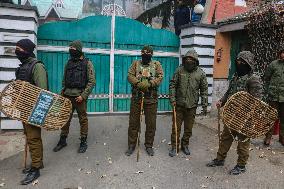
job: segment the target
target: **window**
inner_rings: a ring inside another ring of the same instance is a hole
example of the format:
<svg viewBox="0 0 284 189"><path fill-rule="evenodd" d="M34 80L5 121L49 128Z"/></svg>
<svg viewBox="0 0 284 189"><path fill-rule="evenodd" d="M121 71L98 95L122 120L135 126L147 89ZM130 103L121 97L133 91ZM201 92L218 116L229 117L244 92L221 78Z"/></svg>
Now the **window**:
<svg viewBox="0 0 284 189"><path fill-rule="evenodd" d="M246 1L244 0L235 0L235 6L242 6L246 7Z"/></svg>
<svg viewBox="0 0 284 189"><path fill-rule="evenodd" d="M56 1L55 2L55 7L58 8L64 8L64 4L63 0L58 0Z"/></svg>

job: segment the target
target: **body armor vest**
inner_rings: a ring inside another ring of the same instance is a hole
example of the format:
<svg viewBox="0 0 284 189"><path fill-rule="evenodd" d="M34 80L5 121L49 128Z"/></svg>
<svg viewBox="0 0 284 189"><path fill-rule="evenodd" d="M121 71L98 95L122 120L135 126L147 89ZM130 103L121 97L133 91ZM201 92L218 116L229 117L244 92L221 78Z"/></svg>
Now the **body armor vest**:
<svg viewBox="0 0 284 189"><path fill-rule="evenodd" d="M136 69L137 69L136 71L138 80L142 81L142 80L146 79L150 81L151 80L155 78L156 72L156 66L154 62L149 62L151 63L147 66L145 66L141 63L143 62L139 62L139 64L138 64Z"/></svg>
<svg viewBox="0 0 284 189"><path fill-rule="evenodd" d="M33 69L35 65L36 64L40 62L41 61L39 61L35 59L35 60L31 61L33 62L21 64L20 65L16 70L16 74L15 72L16 78L16 80L20 80L30 82L28 83L34 84L34 82L32 78L32 75Z"/></svg>
<svg viewBox="0 0 284 189"><path fill-rule="evenodd" d="M86 87L87 83L87 67L88 59L82 59L84 60L80 60L80 62L74 62L71 60L68 61L66 69L65 78L65 84L66 88L74 88L83 89Z"/></svg>
<svg viewBox="0 0 284 189"><path fill-rule="evenodd" d="M149 81L155 79L156 73L156 65L154 61L151 61L149 65L143 65L141 61L139 61L136 68L136 76L139 81L147 80ZM157 98L157 88L155 87L150 87L148 91L144 93L144 97L149 98ZM139 99L142 97L142 93L140 92L135 88L133 88L132 91L133 96Z"/></svg>

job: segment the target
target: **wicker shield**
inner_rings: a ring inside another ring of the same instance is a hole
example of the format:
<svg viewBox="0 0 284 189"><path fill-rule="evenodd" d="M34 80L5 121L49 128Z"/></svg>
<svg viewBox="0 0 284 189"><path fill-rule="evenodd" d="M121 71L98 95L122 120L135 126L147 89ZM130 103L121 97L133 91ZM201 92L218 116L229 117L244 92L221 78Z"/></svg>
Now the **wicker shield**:
<svg viewBox="0 0 284 189"><path fill-rule="evenodd" d="M232 95L226 103L222 114L222 118L225 125L229 128L250 138L254 138L259 137L267 133L271 128L274 124L277 119L277 110L273 108L267 104L254 97L246 92L242 91Z"/></svg>
<svg viewBox="0 0 284 189"><path fill-rule="evenodd" d="M57 130L63 127L67 122L69 118L72 109L72 105L70 100L61 96L42 89L31 84L27 82L18 80L12 82L7 85L1 93L0 98L0 109L7 117L21 121L25 123L29 124L43 128L47 130Z"/></svg>

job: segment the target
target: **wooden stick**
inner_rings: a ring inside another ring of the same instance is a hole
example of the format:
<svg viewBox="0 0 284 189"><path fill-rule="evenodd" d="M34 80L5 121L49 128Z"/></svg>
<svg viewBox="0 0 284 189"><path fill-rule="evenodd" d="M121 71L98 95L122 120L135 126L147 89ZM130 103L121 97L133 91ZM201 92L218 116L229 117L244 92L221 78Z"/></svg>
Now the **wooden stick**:
<svg viewBox="0 0 284 189"><path fill-rule="evenodd" d="M220 121L221 117L220 112L220 107L217 107L218 111L218 134L219 146L220 144L220 131L221 133L220 128Z"/></svg>
<svg viewBox="0 0 284 189"><path fill-rule="evenodd" d="M176 114L176 108L177 107L173 106L173 112L174 120L175 134L176 149L176 155L178 155L178 140L177 137L178 139L177 134L178 134L177 131Z"/></svg>
<svg viewBox="0 0 284 189"><path fill-rule="evenodd" d="M27 153L28 149L27 140L27 136L25 136L25 142L24 155L24 162L23 162L25 170L27 167L27 155L28 151Z"/></svg>
<svg viewBox="0 0 284 189"><path fill-rule="evenodd" d="M137 144L137 148L138 146L137 151L137 162L139 161L140 145L140 141L141 127L142 123L143 109L144 97L144 93L142 93L141 103L140 108L141 106L140 111L140 125L138 129Z"/></svg>

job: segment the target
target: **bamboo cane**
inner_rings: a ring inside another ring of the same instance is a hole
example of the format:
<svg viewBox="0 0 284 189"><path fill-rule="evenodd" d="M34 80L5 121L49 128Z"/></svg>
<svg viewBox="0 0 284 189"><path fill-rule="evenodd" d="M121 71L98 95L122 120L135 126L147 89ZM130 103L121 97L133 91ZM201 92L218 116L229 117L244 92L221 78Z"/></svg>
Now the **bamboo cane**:
<svg viewBox="0 0 284 189"><path fill-rule="evenodd" d="M220 107L217 107L218 111L218 135L219 145L220 143L220 118L221 120L220 111Z"/></svg>
<svg viewBox="0 0 284 189"><path fill-rule="evenodd" d="M140 124L138 130L137 145L138 149L137 147L137 163L139 160L140 146L140 142L141 126L142 122L143 110L144 97L144 93L142 93L141 103L140 108L141 106L140 111Z"/></svg>
<svg viewBox="0 0 284 189"><path fill-rule="evenodd" d="M173 112L174 122L175 132L175 136L176 150L176 155L178 155L178 140L177 137L178 139L177 134L178 136L177 130L176 115L176 108L177 107L173 106Z"/></svg>
<svg viewBox="0 0 284 189"><path fill-rule="evenodd" d="M27 152L28 154L27 150L28 152L27 138L25 135L25 142L24 155L24 160L23 164L25 165L23 165L25 170L27 167Z"/></svg>

